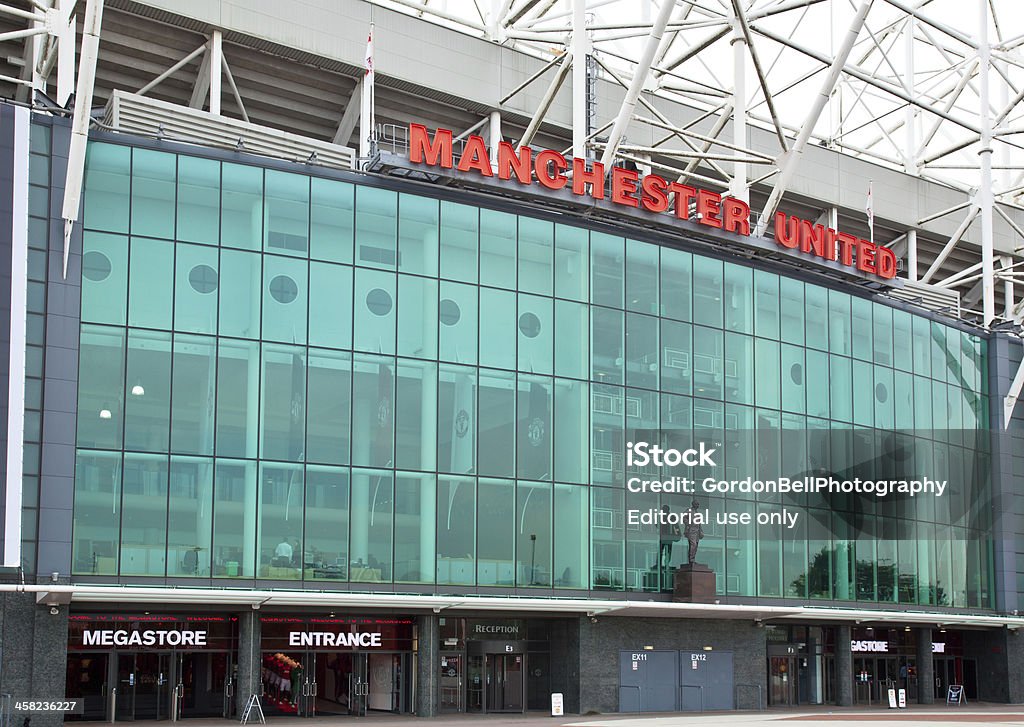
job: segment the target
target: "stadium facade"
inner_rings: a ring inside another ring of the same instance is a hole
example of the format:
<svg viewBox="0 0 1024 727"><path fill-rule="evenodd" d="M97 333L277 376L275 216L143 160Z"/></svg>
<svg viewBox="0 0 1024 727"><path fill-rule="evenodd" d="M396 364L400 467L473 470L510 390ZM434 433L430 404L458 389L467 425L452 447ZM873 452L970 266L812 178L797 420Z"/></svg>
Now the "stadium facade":
<svg viewBox="0 0 1024 727"><path fill-rule="evenodd" d="M533 168L517 143L530 116L492 103L543 66L536 58L375 5L379 130L371 158L356 158L354 127L332 139L264 86L282 86L307 63L326 77L357 77L372 6L316 4L321 31L268 2L246 12L228 3L121 2L106 7L95 93L107 104L88 135L80 217L64 222L74 121L53 105L0 105L5 280L6 436L5 556L10 567L4 584L1 689L19 699L78 698L84 710L65 719L108 721L238 716L254 693L267 713L294 716L548 710L552 693L564 694L566 712L742 709L801 704L883 704L891 687L922 703L945 700L953 684L970 700L1022 702L1023 637L1021 411L1004 421L1004 403L1021 360L1019 329L935 305L907 276L903 256L869 239L853 180L873 178L884 193L875 213L896 231L961 198L945 186L813 145L766 236L749 209L768 195L755 185L746 199L665 179L629 163L600 173L562 153L567 137L554 118L532 144ZM765 491L681 493L634 486L653 472L627 464L626 443L641 436L713 443L722 454L703 474L717 480L767 478L780 471L949 481L945 496L885 497ZM160 71L117 79L133 36L179 48L208 33L223 34L254 118L185 102L173 74L162 93L133 94ZM689 561L684 530L637 521L631 513L687 510L695 497L712 515L696 548L713 590L680 594L678 568ZM516 70L481 97L464 57ZM921 254L948 229L921 225ZM1018 209L997 241L1011 254ZM346 40L326 50L320 31ZM696 115L667 101L665 113Z"/></svg>

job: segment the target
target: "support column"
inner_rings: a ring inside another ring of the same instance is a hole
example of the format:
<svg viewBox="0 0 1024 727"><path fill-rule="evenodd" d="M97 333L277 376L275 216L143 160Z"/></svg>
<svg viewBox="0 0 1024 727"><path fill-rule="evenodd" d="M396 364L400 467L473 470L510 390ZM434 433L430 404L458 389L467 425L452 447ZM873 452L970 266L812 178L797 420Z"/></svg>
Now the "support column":
<svg viewBox="0 0 1024 727"><path fill-rule="evenodd" d="M732 40L734 75L733 108L733 144L737 147L736 156L740 155L738 149L747 147L747 117L745 77L746 73L746 57L747 49L745 39L738 17L734 22L734 36ZM730 188L730 195L749 203L749 192L747 184L747 164L738 160L733 166L733 178Z"/></svg>
<svg viewBox="0 0 1024 727"><path fill-rule="evenodd" d="M438 713L438 699L439 685L438 681L439 647L439 618L435 613L418 617L418 632L416 662L416 680L415 709L418 717L435 717Z"/></svg>
<svg viewBox="0 0 1024 727"><path fill-rule="evenodd" d="M908 230L906 235L907 243L907 280L915 282L918 280L918 257L917 234L917 230Z"/></svg>
<svg viewBox="0 0 1024 727"><path fill-rule="evenodd" d="M835 656L836 662L836 686L835 690L837 706L853 706L853 671L851 637L851 625L842 625L837 627L836 650Z"/></svg>
<svg viewBox="0 0 1024 727"><path fill-rule="evenodd" d="M235 703L237 714L241 715L247 701L253 693L261 694L262 690L261 663L261 624L259 618L259 612L255 610L251 610L239 614L239 640L237 676L235 686Z"/></svg>
<svg viewBox="0 0 1024 727"><path fill-rule="evenodd" d="M589 40L586 34L586 0L573 0L572 7L572 70L572 156L579 158L587 158L586 139L588 130L587 107L587 56L590 51Z"/></svg>
<svg viewBox="0 0 1024 727"><path fill-rule="evenodd" d="M221 111L223 53L222 52L222 34L220 30L214 30L210 42L210 70L209 92L210 96L209 107L211 114L220 115Z"/></svg>
<svg viewBox="0 0 1024 727"><path fill-rule="evenodd" d="M916 655L918 683L918 704L933 704L935 701L934 668L932 645L933 636L931 627L917 629Z"/></svg>
<svg viewBox="0 0 1024 727"><path fill-rule="evenodd" d="M978 0L979 14L979 115L981 130L980 147L978 152L981 177L976 199L980 211L981 225L983 322L986 327L992 324L995 315L995 293L993 223L992 162L992 125L989 96L989 78L991 73L990 50L988 39L988 0Z"/></svg>

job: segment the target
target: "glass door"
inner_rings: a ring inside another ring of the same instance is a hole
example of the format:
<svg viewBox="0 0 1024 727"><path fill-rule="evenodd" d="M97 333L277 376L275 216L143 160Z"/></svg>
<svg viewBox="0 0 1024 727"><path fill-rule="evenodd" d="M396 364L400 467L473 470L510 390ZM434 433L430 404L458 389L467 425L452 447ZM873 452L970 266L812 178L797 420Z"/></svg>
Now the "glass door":
<svg viewBox="0 0 1024 727"><path fill-rule="evenodd" d="M316 714L333 715L344 715L349 714L353 702L355 686L351 678L355 655L351 653L329 652L320 652L309 655L316 665L312 672L312 681L309 689Z"/></svg>
<svg viewBox="0 0 1024 727"><path fill-rule="evenodd" d="M303 716L309 711L308 704L305 668L307 656L305 652L281 652L275 653L265 652L262 659L263 679L263 704L265 710L278 714Z"/></svg>
<svg viewBox="0 0 1024 727"><path fill-rule="evenodd" d="M486 712L524 712L524 679L525 675L523 654L496 654L486 656L487 667Z"/></svg>
<svg viewBox="0 0 1024 727"><path fill-rule="evenodd" d="M109 665L109 655L105 653L92 653L80 654L70 653L68 659L67 680L65 693L68 698L83 699L83 715L66 715L65 720L110 720L107 713L109 697L108 671Z"/></svg>
<svg viewBox="0 0 1024 727"><path fill-rule="evenodd" d="M114 716L116 721L132 721L135 717L135 695L136 685L135 658L134 654L116 654L117 667L115 687L116 691L113 696L114 702Z"/></svg>
<svg viewBox="0 0 1024 727"><path fill-rule="evenodd" d="M462 712L463 705L464 655L460 653L442 653L440 657L440 701L439 708L441 712Z"/></svg>
<svg viewBox="0 0 1024 727"><path fill-rule="evenodd" d="M350 707L349 714L356 716L365 716L367 708L369 691L370 689L367 658L367 654L351 654L352 669L350 675Z"/></svg>
<svg viewBox="0 0 1024 727"><path fill-rule="evenodd" d="M467 694L466 711L472 713L481 713L485 711L484 695L485 691L485 657L481 655L470 655L468 659L467 682Z"/></svg>
<svg viewBox="0 0 1024 727"><path fill-rule="evenodd" d="M135 664L134 707L134 720L165 720L171 718L171 695L172 691L171 654L163 653L140 652L134 655Z"/></svg>
<svg viewBox="0 0 1024 727"><path fill-rule="evenodd" d="M769 661L769 706L789 706L797 704L797 682L796 659L791 656L770 656Z"/></svg>

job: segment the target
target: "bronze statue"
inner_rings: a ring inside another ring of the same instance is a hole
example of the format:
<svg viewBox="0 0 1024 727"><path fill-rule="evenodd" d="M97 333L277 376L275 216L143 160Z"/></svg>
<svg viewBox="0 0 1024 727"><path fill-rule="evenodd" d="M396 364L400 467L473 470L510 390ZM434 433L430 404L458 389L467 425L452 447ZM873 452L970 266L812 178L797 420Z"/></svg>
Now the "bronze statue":
<svg viewBox="0 0 1024 727"><path fill-rule="evenodd" d="M695 517L699 512L700 504L695 498L691 503L688 513L687 521L683 533L688 543L688 565L694 565L696 562L696 556L700 540L705 536L700 522L695 522Z"/></svg>

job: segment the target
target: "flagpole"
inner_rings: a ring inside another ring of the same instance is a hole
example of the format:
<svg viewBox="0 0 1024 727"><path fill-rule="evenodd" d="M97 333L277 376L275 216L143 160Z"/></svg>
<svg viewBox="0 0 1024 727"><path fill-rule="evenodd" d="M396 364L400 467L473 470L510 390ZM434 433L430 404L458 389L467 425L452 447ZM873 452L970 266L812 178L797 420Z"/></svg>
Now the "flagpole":
<svg viewBox="0 0 1024 727"><path fill-rule="evenodd" d="M374 25L371 21L367 42L364 75L364 79L361 85L360 126L360 138L359 157L366 160L373 154L374 140L374 61L373 37Z"/></svg>
<svg viewBox="0 0 1024 727"><path fill-rule="evenodd" d="M874 245L874 225L873 202L873 180L869 180L869 186L866 206L866 210L868 221L870 242Z"/></svg>

